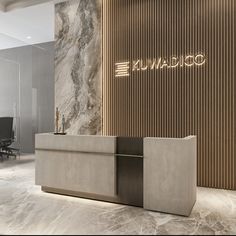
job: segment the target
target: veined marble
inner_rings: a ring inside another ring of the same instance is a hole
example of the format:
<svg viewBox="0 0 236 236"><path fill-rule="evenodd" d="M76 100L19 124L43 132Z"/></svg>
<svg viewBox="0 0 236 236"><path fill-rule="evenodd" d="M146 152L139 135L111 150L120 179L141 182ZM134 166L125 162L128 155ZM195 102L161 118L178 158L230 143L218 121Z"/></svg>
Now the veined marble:
<svg viewBox="0 0 236 236"><path fill-rule="evenodd" d="M60 113L65 115L66 122L65 129L70 134L89 134L93 135L100 134L101 130L101 69L102 65L101 46L101 0L71 0L56 5L56 18L55 22L56 26L55 63L55 106L59 108Z"/></svg>
<svg viewBox="0 0 236 236"><path fill-rule="evenodd" d="M221 190L202 188L198 188L197 202L189 218L147 211L141 208L120 205L109 203L45 193L40 190L42 189L34 184L34 156L24 156L19 160L13 160L0 163L0 234L39 234L54 235L73 234L120 235L144 234L162 235L173 234L178 235L182 234L186 235L193 234L193 235L236 234L236 192Z"/></svg>

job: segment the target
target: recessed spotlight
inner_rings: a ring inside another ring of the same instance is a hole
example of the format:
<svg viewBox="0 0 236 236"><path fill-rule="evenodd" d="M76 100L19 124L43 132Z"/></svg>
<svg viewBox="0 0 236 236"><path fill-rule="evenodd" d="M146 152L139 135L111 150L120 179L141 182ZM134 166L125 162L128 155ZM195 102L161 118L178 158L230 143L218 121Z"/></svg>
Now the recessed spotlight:
<svg viewBox="0 0 236 236"><path fill-rule="evenodd" d="M27 36L27 39L32 39L32 37L31 36Z"/></svg>

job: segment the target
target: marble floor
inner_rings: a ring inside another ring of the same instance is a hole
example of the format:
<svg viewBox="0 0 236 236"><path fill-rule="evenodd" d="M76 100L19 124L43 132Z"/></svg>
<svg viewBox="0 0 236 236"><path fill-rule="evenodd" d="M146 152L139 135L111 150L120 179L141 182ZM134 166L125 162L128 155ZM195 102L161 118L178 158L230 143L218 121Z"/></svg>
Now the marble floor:
<svg viewBox="0 0 236 236"><path fill-rule="evenodd" d="M140 234L179 234L192 235L236 234L236 192L202 188L198 188L198 199L191 216L188 218L146 211L140 208L119 205L70 197L49 194L41 192L40 187L34 185L34 156L24 156L19 160L11 160L0 163L0 234L48 234L103 234L107 235L116 234L125 234L129 235Z"/></svg>

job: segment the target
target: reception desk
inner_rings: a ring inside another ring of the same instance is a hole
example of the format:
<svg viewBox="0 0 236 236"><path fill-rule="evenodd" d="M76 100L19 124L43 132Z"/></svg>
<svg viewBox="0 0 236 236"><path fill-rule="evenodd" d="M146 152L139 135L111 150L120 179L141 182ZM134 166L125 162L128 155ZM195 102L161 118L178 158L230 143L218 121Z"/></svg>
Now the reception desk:
<svg viewBox="0 0 236 236"><path fill-rule="evenodd" d="M181 139L151 138L135 138L96 136L73 136L71 135L61 136L50 134L36 134L36 184L42 186L42 191L111 202L143 207L148 210L157 211L180 215L189 216L196 200L196 137L193 136Z"/></svg>

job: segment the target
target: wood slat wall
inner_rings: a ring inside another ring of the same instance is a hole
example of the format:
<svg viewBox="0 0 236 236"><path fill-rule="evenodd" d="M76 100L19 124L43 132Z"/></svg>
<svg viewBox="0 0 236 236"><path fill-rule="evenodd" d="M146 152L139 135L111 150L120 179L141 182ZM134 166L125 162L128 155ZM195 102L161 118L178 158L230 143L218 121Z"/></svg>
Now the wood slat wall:
<svg viewBox="0 0 236 236"><path fill-rule="evenodd" d="M167 137L182 137L190 135L198 135L198 185L217 188L236 189L236 141L235 137L236 129L236 66L235 62L236 12L236 0L103 0L103 135L110 135L142 137L148 136ZM176 55L189 55L187 54L204 53L207 59L206 64L200 67L187 67L130 73L130 77L115 77L115 62L128 61Z"/></svg>

